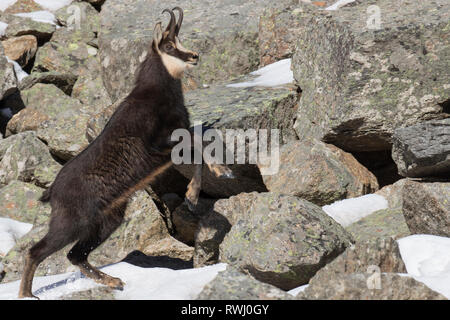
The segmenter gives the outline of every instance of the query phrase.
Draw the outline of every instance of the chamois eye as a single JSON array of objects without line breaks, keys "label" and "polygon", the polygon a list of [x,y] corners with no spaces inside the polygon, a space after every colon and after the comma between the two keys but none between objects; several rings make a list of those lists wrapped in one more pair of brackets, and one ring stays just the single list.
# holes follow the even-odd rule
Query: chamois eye
[{"label": "chamois eye", "polygon": [[165,45],[166,52],[167,51],[172,51],[174,48],[175,47],[171,44],[169,43]]}]

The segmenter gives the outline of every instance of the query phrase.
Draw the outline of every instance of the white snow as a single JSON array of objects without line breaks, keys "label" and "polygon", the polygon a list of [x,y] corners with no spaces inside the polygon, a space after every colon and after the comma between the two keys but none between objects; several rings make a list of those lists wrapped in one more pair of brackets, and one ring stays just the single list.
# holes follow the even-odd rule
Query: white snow
[{"label": "white snow", "polygon": [[336,221],[345,227],[365,217],[378,210],[384,209],[388,208],[388,203],[386,199],[382,196],[375,194],[370,194],[359,197],[353,198],[338,201],[333,203],[322,207],[323,210]]},{"label": "white snow", "polygon": [[293,296],[297,296],[298,293],[299,295],[299,293],[304,291],[309,285],[310,284],[305,284],[307,285],[303,285],[296,288],[292,289],[289,291],[287,293]]},{"label": "white snow", "polygon": [[337,10],[342,7],[346,5],[355,1],[356,0],[340,0],[338,1],[332,5],[324,9],[324,10],[328,10],[332,11]]},{"label": "white snow", "polygon": [[0,36],[1,38],[4,34],[5,36],[7,25],[8,27],[8,24],[0,21]]},{"label": "white snow", "polygon": [[48,11],[36,11],[32,12],[24,13],[19,13],[13,14],[16,16],[28,18],[30,18],[35,21],[40,22],[52,24],[56,25],[56,20],[54,14]]},{"label": "white snow", "polygon": [[36,2],[38,4],[43,8],[50,11],[55,11],[66,6],[70,4],[73,0],[34,0],[34,2]]},{"label": "white snow", "polygon": [[269,87],[274,87],[290,83],[294,81],[293,73],[290,68],[291,66],[291,59],[285,59],[266,66],[249,74],[259,76],[251,81],[233,84],[228,84],[227,87],[252,87],[256,86]]},{"label": "white snow", "polygon": [[5,256],[11,248],[15,245],[16,241],[30,231],[32,227],[32,224],[24,223],[14,220],[7,218],[0,218],[0,256]]},{"label": "white snow", "polygon": [[[202,290],[205,285],[214,279],[217,273],[226,269],[226,264],[223,263],[194,269],[175,270],[164,268],[142,268],[123,262],[101,268],[103,272],[115,277],[118,277],[126,283],[123,291],[115,291],[115,298],[125,300],[151,300],[155,299],[166,300],[180,300],[195,299]],[[33,294],[37,295],[40,299],[49,300],[57,299],[64,295],[93,288],[100,286],[92,280],[80,277],[80,273],[76,272],[44,277],[35,277],[33,284]],[[11,283],[0,284],[0,300],[16,299],[19,288],[20,281],[10,282]]]},{"label": "white snow", "polygon": [[29,76],[29,74],[25,72],[17,62],[6,57],[8,61],[9,62],[13,64],[15,73],[18,81],[21,82],[25,77]]},{"label": "white snow", "polygon": [[405,264],[408,274],[417,280],[423,283],[433,290],[440,293],[450,299],[450,238],[431,235],[413,235],[397,240],[402,258]]},{"label": "white snow", "polygon": [[16,0],[0,0],[0,11],[3,11],[16,2],[18,1]]}]

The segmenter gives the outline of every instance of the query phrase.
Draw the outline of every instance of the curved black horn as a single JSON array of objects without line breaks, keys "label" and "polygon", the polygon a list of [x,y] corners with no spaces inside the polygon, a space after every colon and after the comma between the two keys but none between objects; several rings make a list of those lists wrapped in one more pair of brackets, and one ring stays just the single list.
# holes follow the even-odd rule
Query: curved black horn
[{"label": "curved black horn", "polygon": [[180,31],[183,20],[183,10],[179,7],[177,6],[172,9],[173,11],[175,10],[179,11],[179,18],[177,24],[175,33],[176,33],[177,36],[179,32]]},{"label": "curved black horn", "polygon": [[175,33],[176,27],[176,20],[175,15],[172,10],[166,9],[165,9],[161,12],[163,13],[168,12],[171,16],[170,22],[169,23],[166,29],[166,31],[169,31],[169,37],[173,37]]}]

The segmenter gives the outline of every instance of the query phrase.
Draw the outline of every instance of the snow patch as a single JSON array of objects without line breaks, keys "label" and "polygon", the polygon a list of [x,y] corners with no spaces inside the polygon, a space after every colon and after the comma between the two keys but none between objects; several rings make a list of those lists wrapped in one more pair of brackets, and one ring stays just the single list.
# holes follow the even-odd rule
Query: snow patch
[{"label": "snow patch", "polygon": [[345,227],[350,225],[355,222],[367,216],[376,211],[388,208],[388,201],[382,196],[375,194],[370,194],[359,197],[353,198],[337,201],[329,205],[322,206],[323,211],[324,211],[336,221],[340,224]]},{"label": "snow patch", "polygon": [[12,219],[6,218],[0,218],[0,256],[4,256],[8,253],[10,249],[12,249],[18,240],[31,230],[33,224],[23,223]]},{"label": "snow patch", "polygon": [[346,5],[355,1],[356,0],[340,0],[338,1],[332,5],[324,9],[325,10],[327,10],[332,11],[337,10],[342,7]]},{"label": "snow patch", "polygon": [[9,24],[0,21],[0,37],[4,36],[6,33],[6,29],[8,25]]},{"label": "snow patch", "polygon": [[293,289],[287,292],[289,294],[295,297],[296,296],[301,292],[302,292],[310,285],[308,284],[304,285],[303,285]]},{"label": "snow patch", "polygon": [[418,281],[420,281],[433,290],[440,293],[450,300],[450,238],[431,235],[413,235],[397,240],[399,247],[401,256],[405,264],[408,274]]},{"label": "snow patch", "polygon": [[16,75],[17,80],[20,82],[26,77],[30,75],[29,74],[25,72],[17,62],[6,57],[8,62],[13,64],[15,73]]},{"label": "snow patch", "polygon": [[17,0],[1,0],[0,3],[0,11],[3,11],[17,2]]},{"label": "snow patch", "polygon": [[293,73],[291,70],[291,59],[284,59],[269,65],[250,73],[251,75],[260,76],[248,82],[237,83],[233,84],[228,84],[227,87],[240,87],[238,88],[259,86],[266,87],[274,87],[290,83],[294,81]]},{"label": "snow patch", "polygon": [[32,12],[24,13],[18,13],[13,15],[26,18],[29,18],[37,22],[47,23],[51,24],[56,25],[56,19],[53,13],[52,13],[48,11],[36,11]]},{"label": "snow patch", "polygon": [[36,2],[38,4],[43,8],[50,11],[55,11],[66,6],[70,4],[74,0],[34,0],[34,2]]},{"label": "snow patch", "polygon": [[[217,273],[226,269],[226,264],[223,263],[199,268],[179,270],[175,270],[164,268],[142,268],[123,262],[115,264],[100,269],[113,277],[120,277],[125,283],[124,291],[115,291],[115,298],[125,300],[151,300],[155,299],[164,300],[184,300],[195,299],[202,290],[204,286],[215,278]],[[39,277],[35,277],[33,284],[34,292],[40,299],[49,300],[57,299],[64,295],[87,290],[101,286],[90,279],[82,278],[79,272],[51,276]],[[20,281],[10,282],[11,283],[0,284],[0,300],[12,299],[16,299],[20,284]]]}]

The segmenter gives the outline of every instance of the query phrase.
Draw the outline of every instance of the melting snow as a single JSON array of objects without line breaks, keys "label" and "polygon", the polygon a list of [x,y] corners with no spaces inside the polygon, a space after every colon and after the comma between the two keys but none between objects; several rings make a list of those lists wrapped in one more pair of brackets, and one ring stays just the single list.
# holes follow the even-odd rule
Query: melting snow
[{"label": "melting snow", "polygon": [[3,11],[16,2],[18,1],[16,0],[0,0],[0,11]]},{"label": "melting snow", "polygon": [[24,13],[18,13],[13,15],[21,17],[30,18],[36,22],[40,22],[52,24],[56,25],[56,20],[54,14],[48,11],[36,11],[32,12]]},{"label": "melting snow", "polygon": [[285,59],[266,66],[249,74],[260,76],[248,82],[237,83],[233,84],[228,84],[227,87],[252,87],[256,86],[269,87],[274,87],[293,82],[294,80],[293,74],[290,68],[291,66],[291,59]]},{"label": "melting snow", "polygon": [[450,238],[431,235],[413,235],[398,240],[399,247],[401,255],[406,267],[408,274],[417,280],[423,283],[433,290],[440,293],[450,299]]},{"label": "melting snow", "polygon": [[359,197],[338,201],[331,204],[323,206],[322,209],[330,216],[336,221],[345,227],[369,215],[374,212],[379,210],[388,208],[388,203],[386,199],[382,196],[375,194],[370,194]]},{"label": "melting snow", "polygon": [[13,248],[17,240],[19,239],[31,230],[33,224],[24,223],[7,218],[0,218],[0,256],[6,255],[11,248]]},{"label": "melting snow", "polygon": [[54,11],[55,11],[66,6],[70,4],[73,0],[34,0],[34,2],[35,2],[41,6],[43,8],[47,10]]},{"label": "melting snow", "polygon": [[[202,290],[204,286],[215,278],[217,273],[226,269],[226,264],[223,263],[194,269],[175,270],[164,268],[142,268],[123,262],[112,265],[102,268],[102,271],[112,276],[121,278],[126,284],[123,291],[115,291],[115,295],[117,299],[126,300],[148,300],[159,299],[182,300],[195,299]],[[40,299],[50,300],[59,298],[64,295],[72,293],[91,289],[100,286],[92,280],[80,277],[80,273],[76,272],[44,277],[35,277],[33,284],[34,289],[33,294],[37,295]],[[20,281],[10,282],[11,283],[0,284],[0,300],[12,299],[16,299],[19,288]]]},{"label": "melting snow", "polygon": [[1,38],[4,34],[5,36],[6,29],[8,25],[9,24],[0,21],[0,36]]},{"label": "melting snow", "polygon": [[15,73],[18,81],[20,82],[26,77],[30,75],[24,71],[17,62],[12,60],[7,57],[6,57],[8,61],[9,62],[13,64]]}]

